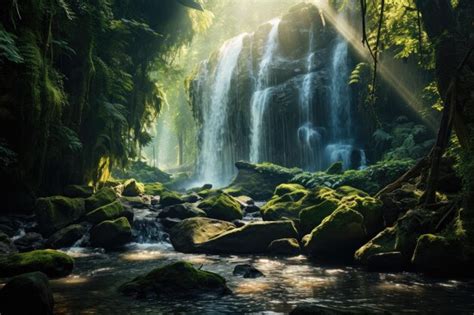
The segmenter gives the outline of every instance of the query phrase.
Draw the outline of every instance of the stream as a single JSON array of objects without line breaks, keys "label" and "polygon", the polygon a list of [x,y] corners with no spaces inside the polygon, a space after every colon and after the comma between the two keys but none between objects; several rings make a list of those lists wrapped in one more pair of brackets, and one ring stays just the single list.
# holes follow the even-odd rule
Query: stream
[{"label": "stream", "polygon": [[[125,249],[119,252],[105,252],[101,250],[76,246],[64,251],[75,258],[76,265],[72,274],[65,278],[51,281],[55,300],[55,314],[130,314],[191,313],[200,314],[243,313],[284,314],[289,312],[298,305],[312,303],[334,307],[344,307],[398,313],[472,314],[474,310],[474,281],[463,281],[451,279],[435,279],[412,273],[370,273],[355,267],[322,265],[311,262],[304,256],[287,258],[263,256],[217,255],[183,254],[175,252],[153,213],[147,210],[136,210],[135,229],[135,238],[140,242],[128,244]],[[203,295],[195,299],[160,299],[152,298],[139,300],[123,296],[117,290],[118,286],[163,264],[173,262],[179,260],[185,260],[204,270],[215,272],[225,277],[233,294],[221,297]],[[232,275],[235,265],[249,262],[266,275],[262,278],[248,279]]]}]

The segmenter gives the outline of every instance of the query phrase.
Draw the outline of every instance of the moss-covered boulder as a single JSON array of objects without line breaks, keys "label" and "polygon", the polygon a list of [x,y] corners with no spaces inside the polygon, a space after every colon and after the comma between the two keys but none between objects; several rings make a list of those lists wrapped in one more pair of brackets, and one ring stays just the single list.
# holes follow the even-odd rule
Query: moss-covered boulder
[{"label": "moss-covered boulder", "polygon": [[109,187],[106,187],[101,189],[96,193],[92,196],[86,199],[85,200],[86,211],[91,211],[96,209],[107,204],[111,203],[117,199],[117,195],[115,190],[114,189]]},{"label": "moss-covered boulder", "polygon": [[183,220],[188,218],[197,217],[205,217],[207,213],[198,208],[194,204],[186,203],[184,204],[180,204],[167,207],[162,210],[158,215],[159,218],[175,218]]},{"label": "moss-covered boulder", "polygon": [[242,212],[240,203],[228,194],[221,192],[217,192],[209,196],[199,203],[198,207],[203,210],[204,210],[208,217],[219,220],[230,221],[239,220],[243,218],[243,214]]},{"label": "moss-covered boulder", "polygon": [[193,253],[198,251],[197,246],[223,233],[236,228],[236,226],[230,222],[224,221],[201,217],[195,217],[193,218],[186,219],[175,225],[170,232],[170,239],[173,246],[176,251],[187,253]]},{"label": "moss-covered boulder", "polygon": [[332,214],[339,206],[339,200],[335,199],[328,199],[318,204],[302,209],[299,214],[299,218],[300,224],[299,226],[301,235],[305,235],[308,234],[317,226],[328,216]]},{"label": "moss-covered boulder", "polygon": [[185,203],[185,199],[178,193],[173,191],[168,190],[164,190],[160,195],[160,204],[164,207],[172,206],[173,205]]},{"label": "moss-covered boulder", "polygon": [[388,227],[378,234],[355,252],[355,260],[362,264],[367,265],[369,258],[374,255],[383,253],[387,253],[396,251],[396,236],[397,232],[396,227]]},{"label": "moss-covered boulder", "polygon": [[298,184],[284,183],[285,184],[281,184],[276,187],[274,192],[273,195],[276,196],[280,197],[287,194],[291,194],[291,193],[305,190],[305,186],[304,188],[303,186]]},{"label": "moss-covered boulder", "polygon": [[84,199],[63,197],[64,196],[52,196],[54,197],[40,198],[36,201],[35,212],[38,223],[39,230],[43,235],[48,236],[62,228],[67,226],[81,218],[85,212],[85,208]]},{"label": "moss-covered boulder", "polygon": [[115,249],[121,247],[132,240],[132,230],[129,222],[127,218],[123,217],[114,220],[110,220],[102,222],[91,229],[90,234],[90,241],[92,246],[97,247],[101,247],[107,249]]},{"label": "moss-covered boulder", "polygon": [[255,200],[266,200],[272,197],[274,191],[277,186],[284,183],[288,183],[296,174],[301,173],[301,170],[295,168],[291,169],[282,167],[271,163],[253,164],[242,162],[237,162],[236,165],[238,172],[237,176],[225,191],[233,196],[246,195],[251,197]]},{"label": "moss-covered boulder", "polygon": [[304,249],[307,254],[317,259],[340,260],[352,260],[353,255],[355,250],[361,246],[367,238],[367,236],[363,222],[364,218],[360,213],[349,208],[340,208],[332,214],[324,219],[322,223],[318,226],[309,234],[303,238]]},{"label": "moss-covered boulder", "polygon": [[54,250],[49,249],[47,250],[38,250],[24,253],[20,253],[0,256],[0,277],[9,277],[25,273],[39,271],[44,273],[50,277],[54,278],[68,276],[72,271],[74,266],[74,262],[73,258],[64,253]]},{"label": "moss-covered boulder", "polygon": [[292,219],[298,219],[301,210],[317,203],[317,196],[311,191],[305,189],[298,185],[289,185],[285,184],[277,187],[274,196],[266,204],[261,207],[261,213],[263,220],[270,221],[280,220],[285,218]]},{"label": "moss-covered boulder", "polygon": [[125,181],[123,185],[124,187],[122,194],[124,196],[128,196],[132,197],[141,195],[145,193],[145,188],[144,184],[138,182],[134,179],[130,179],[126,181]]},{"label": "moss-covered boulder", "polygon": [[84,236],[87,231],[87,226],[79,224],[74,224],[60,230],[55,233],[49,237],[46,243],[46,247],[49,248],[56,249],[69,247],[73,245]]},{"label": "moss-covered boulder", "polygon": [[338,189],[338,193],[342,193],[346,196],[341,199],[340,204],[346,207],[356,211],[363,215],[364,219],[364,225],[366,229],[368,237],[371,237],[375,235],[379,232],[384,228],[384,223],[382,207],[382,202],[378,199],[369,196],[365,193],[359,190],[346,186],[344,186]]},{"label": "moss-covered boulder", "polygon": [[239,228],[233,229],[218,235],[211,239],[196,246],[196,251],[204,253],[216,253],[239,254],[257,254],[266,253],[270,244],[275,240],[287,238],[297,238],[298,234],[292,221],[273,221],[271,222],[251,222]]},{"label": "moss-covered boulder", "polygon": [[272,241],[268,247],[268,253],[273,255],[290,256],[296,256],[300,254],[301,253],[301,249],[297,239],[291,238],[287,238],[285,239],[279,239]]},{"label": "moss-covered boulder", "polygon": [[64,196],[72,198],[87,198],[93,195],[95,189],[91,186],[83,185],[69,185],[65,187],[63,192]]},{"label": "moss-covered boulder", "polygon": [[4,315],[32,314],[43,315],[53,315],[54,301],[48,278],[44,273],[38,272],[33,272],[20,275],[10,279],[0,292],[0,313]]},{"label": "moss-covered boulder", "polygon": [[333,164],[329,166],[325,172],[330,175],[341,174],[345,171],[344,170],[343,163],[340,161],[336,162],[333,163]]},{"label": "moss-covered boulder", "polygon": [[145,194],[154,196],[158,196],[161,195],[162,192],[166,190],[166,188],[162,183],[156,182],[154,183],[145,183],[144,186]]},{"label": "moss-covered boulder", "polygon": [[97,224],[104,221],[116,219],[120,217],[124,216],[124,212],[125,210],[122,204],[118,199],[116,201],[98,208],[86,214],[85,218],[87,222],[89,222],[93,224]]},{"label": "moss-covered boulder", "polygon": [[150,295],[154,295],[160,297],[164,296],[179,297],[188,297],[203,294],[216,294],[220,295],[230,293],[230,291],[226,284],[226,280],[218,274],[194,268],[190,263],[180,261],[171,264],[156,268],[146,275],[137,277],[135,279],[120,286],[119,290],[124,294],[142,298]]}]

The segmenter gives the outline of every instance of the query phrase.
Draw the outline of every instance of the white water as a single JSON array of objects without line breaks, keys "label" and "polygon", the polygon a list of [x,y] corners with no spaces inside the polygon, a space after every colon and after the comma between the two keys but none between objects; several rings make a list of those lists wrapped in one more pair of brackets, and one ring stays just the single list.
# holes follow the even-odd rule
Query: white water
[{"label": "white water", "polygon": [[[203,116],[202,145],[200,150],[199,163],[199,174],[200,180],[207,183],[211,183],[217,186],[221,186],[227,183],[233,175],[234,167],[229,161],[232,161],[231,154],[226,146],[225,129],[227,124],[229,92],[234,71],[237,65],[238,60],[243,44],[243,38],[248,34],[242,34],[227,41],[221,48],[219,52],[219,59],[215,74],[209,77],[215,80],[212,82],[203,82],[208,84],[206,88],[209,96],[203,106]],[[208,76],[203,76],[205,80]]]},{"label": "white water", "polygon": [[267,88],[269,81],[269,69],[278,47],[278,29],[281,19],[275,19],[268,22],[273,26],[269,33],[262,58],[259,67],[258,78],[257,76],[255,91],[251,99],[251,114],[250,145],[250,161],[253,163],[261,162],[262,157],[261,152],[262,132],[263,118],[268,101],[268,99],[271,94],[271,88]]}]

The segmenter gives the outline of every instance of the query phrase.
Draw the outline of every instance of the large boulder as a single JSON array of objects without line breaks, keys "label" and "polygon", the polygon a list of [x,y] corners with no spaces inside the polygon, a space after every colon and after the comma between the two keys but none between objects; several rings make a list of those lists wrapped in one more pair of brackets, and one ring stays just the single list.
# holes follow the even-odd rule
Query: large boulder
[{"label": "large boulder", "polygon": [[35,212],[37,218],[39,230],[43,235],[48,236],[62,228],[63,228],[73,223],[83,216],[85,212],[85,206],[84,199],[74,198],[76,199],[60,196],[52,196],[54,197],[41,198],[36,201]]},{"label": "large boulder", "polygon": [[53,249],[65,248],[74,245],[77,241],[81,239],[87,231],[87,226],[80,224],[74,224],[60,230],[49,237],[46,243],[46,246]]},{"label": "large boulder", "polygon": [[93,224],[97,224],[104,221],[109,220],[113,220],[126,215],[124,215],[125,210],[122,204],[118,199],[116,201],[98,208],[86,214],[85,218],[87,222],[89,222]]},{"label": "large boulder", "polygon": [[74,266],[74,262],[73,258],[64,253],[58,251],[47,249],[49,250],[38,250],[24,253],[20,253],[0,256],[0,277],[9,277],[30,272],[40,271],[53,278],[66,276],[70,274]]},{"label": "large boulder", "polygon": [[69,185],[65,187],[63,192],[64,196],[72,198],[87,198],[93,195],[94,191],[94,187],[90,186],[82,185]]},{"label": "large boulder", "polygon": [[318,226],[309,234],[303,238],[304,249],[308,255],[318,259],[339,260],[351,260],[355,250],[361,246],[367,238],[364,222],[364,218],[360,213],[349,208],[340,208],[332,214],[324,219],[322,223]]},{"label": "large boulder", "polygon": [[275,255],[290,256],[296,256],[300,254],[301,253],[301,249],[297,239],[291,238],[287,238],[285,239],[278,239],[271,242],[268,248],[268,253]]},{"label": "large boulder", "polygon": [[218,191],[204,199],[198,206],[200,209],[204,210],[208,217],[215,219],[227,221],[232,221],[242,219],[243,215],[240,203],[228,194]]},{"label": "large boulder", "polygon": [[5,315],[29,314],[46,315],[53,315],[54,301],[48,278],[44,273],[38,272],[33,272],[17,276],[8,281],[6,285],[0,290],[0,314]]},{"label": "large boulder", "polygon": [[124,196],[128,196],[132,197],[141,195],[145,193],[145,186],[141,183],[138,182],[134,179],[129,179],[123,184],[124,188],[122,194]]},{"label": "large boulder", "polygon": [[266,253],[270,244],[275,240],[287,238],[297,238],[298,234],[292,221],[273,221],[271,222],[251,222],[242,227],[230,230],[196,246],[196,251],[206,253],[218,253],[241,254],[257,254]]},{"label": "large boulder", "polygon": [[264,220],[268,221],[272,221],[284,219],[298,219],[301,210],[317,203],[317,197],[313,192],[306,189],[299,185],[284,184],[278,186],[275,191],[275,195],[265,205],[261,207],[261,213]]},{"label": "large boulder", "polygon": [[237,176],[225,191],[234,196],[244,195],[249,196],[255,200],[266,200],[271,198],[276,187],[281,184],[289,182],[294,175],[300,173],[300,169],[293,168],[291,169],[279,166],[271,163],[253,164],[242,162],[237,162],[235,165],[238,170]]},{"label": "large boulder", "polygon": [[205,217],[207,213],[198,208],[194,205],[189,203],[180,204],[167,207],[162,210],[158,215],[159,218],[175,218],[183,220],[188,218],[197,217]]},{"label": "large boulder", "polygon": [[201,217],[195,217],[184,220],[173,227],[170,233],[170,239],[174,249],[180,252],[189,253],[197,252],[197,246],[225,232],[236,228],[236,226],[229,222],[218,220]]},{"label": "large boulder", "polygon": [[371,256],[379,254],[394,252],[396,251],[396,241],[397,227],[388,227],[381,232],[364,245],[358,249],[355,253],[355,260],[360,263],[364,265],[368,265],[368,260]]},{"label": "large boulder", "polygon": [[126,295],[136,296],[142,298],[152,294],[160,297],[164,296],[173,297],[185,297],[194,296],[202,294],[216,294],[220,295],[229,293],[230,291],[226,285],[226,280],[218,274],[194,268],[190,263],[180,261],[171,264],[156,268],[144,276],[140,276],[131,281],[120,286],[119,290]]},{"label": "large boulder", "polygon": [[132,230],[129,222],[127,218],[123,217],[114,220],[109,220],[102,222],[91,229],[90,234],[90,241],[92,246],[97,247],[101,247],[107,249],[115,249],[121,247],[132,240]]},{"label": "large boulder", "polygon": [[179,204],[185,203],[185,199],[179,194],[176,192],[168,190],[164,190],[160,195],[160,202],[161,206],[166,207],[174,205]]},{"label": "large boulder", "polygon": [[92,196],[86,199],[85,200],[85,206],[87,211],[91,211],[98,208],[111,203],[117,199],[117,194],[115,190],[113,188],[109,187],[104,187]]}]

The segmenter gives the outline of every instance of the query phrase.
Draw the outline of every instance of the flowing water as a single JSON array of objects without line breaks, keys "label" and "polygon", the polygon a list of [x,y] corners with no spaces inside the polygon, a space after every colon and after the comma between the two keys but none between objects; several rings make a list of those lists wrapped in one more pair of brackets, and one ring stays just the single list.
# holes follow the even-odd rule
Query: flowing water
[{"label": "flowing water", "polygon": [[[177,253],[167,241],[163,240],[164,232],[156,233],[161,225],[149,225],[151,219],[155,214],[145,211],[136,217],[139,222],[146,221],[147,223],[134,225],[137,236],[142,235],[142,240],[151,239],[150,235],[158,236],[154,242],[128,244],[126,250],[119,252],[104,252],[100,250],[88,248],[72,248],[65,251],[75,257],[76,265],[72,275],[62,279],[51,281],[55,299],[55,309],[57,314],[160,314],[164,313],[221,314],[225,313],[282,314],[290,312],[295,306],[310,303],[335,307],[364,308],[370,310],[382,310],[396,313],[471,314],[474,310],[474,282],[445,279],[431,279],[410,273],[371,273],[352,267],[330,266],[313,263],[303,256],[283,258],[265,256],[207,255]],[[204,270],[215,272],[225,277],[233,294],[220,297],[204,295],[194,299],[151,298],[138,300],[120,295],[117,290],[118,286],[163,264],[173,262],[178,260],[185,260]],[[264,278],[246,279],[232,275],[233,267],[243,263],[250,263],[265,274]]]}]

